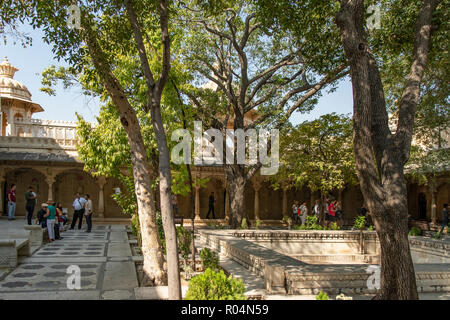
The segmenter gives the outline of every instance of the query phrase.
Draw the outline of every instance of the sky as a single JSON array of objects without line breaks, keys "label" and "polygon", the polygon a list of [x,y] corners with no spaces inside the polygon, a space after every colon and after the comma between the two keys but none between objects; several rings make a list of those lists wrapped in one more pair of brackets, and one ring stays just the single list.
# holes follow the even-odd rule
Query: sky
[{"label": "sky", "polygon": [[[7,36],[7,44],[0,42],[0,63],[6,55],[10,63],[20,70],[15,73],[14,79],[24,84],[29,90],[32,95],[32,100],[38,103],[43,107],[45,111],[34,115],[34,118],[54,120],[61,120],[76,121],[76,112],[82,115],[85,120],[94,122],[99,112],[100,106],[98,99],[84,96],[79,87],[65,89],[58,85],[56,88],[56,96],[51,96],[38,90],[42,87],[40,73],[47,67],[51,65],[62,66],[68,66],[63,60],[59,62],[53,58],[52,47],[42,40],[43,34],[41,30],[34,30],[30,27],[26,26],[22,26],[19,30],[33,37],[32,47],[23,48],[19,40],[15,45],[13,38]],[[291,121],[294,125],[304,121],[314,120],[324,114],[335,112],[341,114],[347,114],[352,112],[352,90],[350,81],[347,79],[340,82],[337,90],[329,94],[324,91],[318,102],[317,107],[308,114],[294,113],[291,117]]]}]

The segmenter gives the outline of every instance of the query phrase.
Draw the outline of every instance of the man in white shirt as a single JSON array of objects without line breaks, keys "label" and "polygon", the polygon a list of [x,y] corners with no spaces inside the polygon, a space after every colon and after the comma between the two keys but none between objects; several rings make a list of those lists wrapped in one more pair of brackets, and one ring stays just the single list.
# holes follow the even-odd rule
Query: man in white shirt
[{"label": "man in white shirt", "polygon": [[77,193],[75,199],[73,203],[74,213],[73,218],[70,229],[73,230],[75,226],[77,219],[79,219],[78,226],[78,230],[80,230],[82,226],[83,216],[85,208],[86,200],[86,199],[82,197],[81,198],[79,193]]}]

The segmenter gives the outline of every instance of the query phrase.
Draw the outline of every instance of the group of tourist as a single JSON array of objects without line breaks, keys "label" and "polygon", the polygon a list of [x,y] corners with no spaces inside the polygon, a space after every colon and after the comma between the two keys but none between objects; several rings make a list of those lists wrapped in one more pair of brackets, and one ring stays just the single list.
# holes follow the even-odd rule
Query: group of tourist
[{"label": "group of tourist", "polygon": [[[326,223],[333,222],[338,222],[342,227],[343,223],[343,215],[342,206],[341,202],[336,200],[332,198],[327,198],[323,204],[323,208],[325,216]],[[308,215],[308,211],[307,202],[305,201],[301,203],[297,200],[295,200],[292,206],[292,210],[293,220],[295,224],[298,224],[300,220],[302,225],[306,223],[306,218]],[[311,209],[312,214],[316,216],[319,220],[320,216],[320,200],[315,200],[315,203]]]},{"label": "group of tourist", "polygon": [[[35,223],[40,225],[44,228],[47,228],[50,242],[62,239],[60,233],[64,231],[64,226],[68,223],[69,219],[64,211],[61,203],[54,202],[53,200],[48,200],[47,203],[42,203],[41,206],[36,215]],[[70,229],[73,230],[78,220],[78,230],[80,230],[82,226],[83,216],[86,220],[87,226],[86,232],[91,232],[92,226],[92,222],[93,206],[89,194],[85,194],[82,198],[78,192],[72,204],[74,213]],[[37,200],[37,195],[34,191],[32,186],[30,186],[25,194],[26,206],[26,217],[28,225],[32,225],[34,211]],[[8,192],[8,220],[15,220],[16,200],[16,185],[12,184],[10,189]]]}]

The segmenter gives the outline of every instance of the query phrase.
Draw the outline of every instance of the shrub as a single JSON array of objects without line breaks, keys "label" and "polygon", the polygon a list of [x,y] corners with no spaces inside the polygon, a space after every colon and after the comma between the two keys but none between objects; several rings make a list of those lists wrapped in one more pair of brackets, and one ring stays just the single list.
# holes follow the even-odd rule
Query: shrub
[{"label": "shrub", "polygon": [[257,231],[259,229],[261,224],[261,220],[257,219],[256,221],[255,228]]},{"label": "shrub", "polygon": [[408,235],[413,236],[418,236],[422,235],[422,230],[419,228],[415,226],[413,226],[410,230],[408,234]]},{"label": "shrub", "polygon": [[192,232],[191,231],[186,229],[182,226],[179,226],[176,228],[177,232],[178,248],[181,253],[182,259],[187,260],[191,251],[192,236]]},{"label": "shrub", "polygon": [[223,229],[227,228],[227,227],[219,223],[211,223],[213,222],[209,223],[208,222],[207,226],[212,228],[215,229]]},{"label": "shrub", "polygon": [[357,216],[356,218],[355,216],[353,228],[359,230],[364,230],[365,226],[365,217],[363,216]]},{"label": "shrub", "polygon": [[247,300],[244,295],[245,287],[241,279],[235,279],[230,275],[228,278],[223,271],[217,272],[208,268],[204,273],[194,277],[190,280],[185,300]]},{"label": "shrub", "polygon": [[316,296],[316,300],[329,300],[329,299],[328,295],[321,290],[319,294]]},{"label": "shrub", "polygon": [[241,229],[248,229],[248,225],[247,220],[246,218],[243,218],[241,222],[240,230]]},{"label": "shrub", "polygon": [[136,214],[132,216],[131,221],[131,230],[133,235],[136,236],[138,241],[138,245],[142,245],[142,241],[140,229],[139,218],[137,214]]},{"label": "shrub", "polygon": [[158,238],[159,238],[162,248],[163,253],[165,256],[166,252],[166,244],[163,226],[162,217],[160,212],[157,212],[156,218],[158,234]]},{"label": "shrub", "polygon": [[200,256],[203,267],[206,269],[208,268],[214,270],[220,270],[219,259],[218,255],[216,252],[212,251],[207,248],[203,248],[200,252]]},{"label": "shrub", "polygon": [[333,222],[330,226],[330,230],[340,230],[340,228],[338,224],[336,223],[338,222]]},{"label": "shrub", "polygon": [[374,231],[374,226],[372,225],[368,227],[367,230],[370,231]]}]

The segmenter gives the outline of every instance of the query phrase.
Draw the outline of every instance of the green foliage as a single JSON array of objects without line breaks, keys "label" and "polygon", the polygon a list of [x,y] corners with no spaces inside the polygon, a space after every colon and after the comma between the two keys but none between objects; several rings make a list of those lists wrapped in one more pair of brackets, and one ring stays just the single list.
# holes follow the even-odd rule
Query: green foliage
[{"label": "green foliage", "polygon": [[283,183],[300,188],[306,186],[313,191],[318,190],[325,194],[333,190],[343,188],[347,183],[354,184],[357,180],[353,153],[352,134],[352,123],[349,116],[333,114],[322,115],[320,118],[310,122],[304,122],[295,127],[286,129],[280,136],[280,160],[281,164],[278,173],[270,178],[272,185],[276,190]]},{"label": "green foliage", "polygon": [[355,216],[353,228],[359,230],[364,230],[365,226],[365,217],[363,216],[357,216],[356,218]]},{"label": "green foliage", "polygon": [[245,287],[241,279],[235,279],[230,275],[228,278],[223,271],[215,272],[214,270],[207,268],[204,273],[194,277],[190,280],[185,300],[246,300],[245,294]]},{"label": "green foliage", "polygon": [[164,231],[162,219],[162,216],[160,212],[157,212],[156,218],[158,234],[158,237],[162,247],[162,250],[163,254],[166,254],[166,244]]},{"label": "green foliage", "polygon": [[219,262],[219,258],[217,253],[207,248],[203,248],[200,252],[200,256],[203,267],[206,269],[208,268],[216,271],[221,269]]},{"label": "green foliage", "polygon": [[330,227],[330,230],[340,230],[340,228],[338,224],[336,223],[338,222],[334,222],[330,225],[329,229]]},{"label": "green foliage", "polygon": [[211,222],[206,224],[208,225],[207,226],[214,229],[226,229],[227,227],[227,226],[220,224],[222,223],[214,222],[215,223]]},{"label": "green foliage", "polygon": [[326,230],[326,228],[321,226],[318,222],[318,219],[316,215],[312,216],[307,216],[305,220],[305,224],[300,225],[300,226],[296,225],[295,224],[294,229],[299,230]]},{"label": "green foliage", "polygon": [[142,239],[140,229],[139,219],[138,215],[133,215],[131,219],[131,226],[132,234],[138,238],[138,244],[141,245],[142,241]]},{"label": "green foliage", "polygon": [[367,230],[368,231],[374,231],[374,226],[372,225],[368,227]]},{"label": "green foliage", "polygon": [[259,219],[257,219],[255,225],[255,229],[258,230],[260,228],[261,224],[261,220]]},{"label": "green foliage", "polygon": [[177,230],[178,248],[181,253],[182,259],[187,260],[191,252],[192,236],[193,236],[191,231],[186,229],[182,226],[177,226]]},{"label": "green foliage", "polygon": [[240,230],[241,229],[246,229],[250,228],[248,226],[247,219],[245,218],[243,218],[241,222]]},{"label": "green foliage", "polygon": [[415,226],[413,226],[410,230],[408,234],[408,235],[413,236],[421,236],[422,234],[422,230],[419,228]]},{"label": "green foliage", "polygon": [[316,300],[329,300],[329,298],[327,294],[321,290],[319,294],[316,296]]}]

